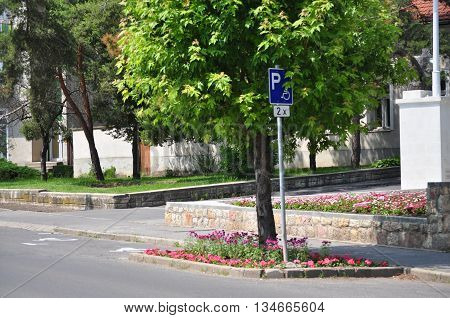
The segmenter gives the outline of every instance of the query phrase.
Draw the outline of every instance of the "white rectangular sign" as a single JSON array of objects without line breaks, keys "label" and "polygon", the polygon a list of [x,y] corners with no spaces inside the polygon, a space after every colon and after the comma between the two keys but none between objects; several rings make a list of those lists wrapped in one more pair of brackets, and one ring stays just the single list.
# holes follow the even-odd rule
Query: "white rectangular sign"
[{"label": "white rectangular sign", "polygon": [[273,108],[274,112],[274,117],[290,117],[290,106],[275,105]]}]

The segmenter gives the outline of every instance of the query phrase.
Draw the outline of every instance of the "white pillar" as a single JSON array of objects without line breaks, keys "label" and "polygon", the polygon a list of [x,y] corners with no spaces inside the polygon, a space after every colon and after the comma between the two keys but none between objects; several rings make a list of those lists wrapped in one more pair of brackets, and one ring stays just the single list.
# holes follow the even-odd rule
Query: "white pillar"
[{"label": "white pillar", "polygon": [[439,0],[433,0],[433,62],[432,85],[432,94],[435,98],[441,95],[440,74],[440,68],[439,45],[439,14],[438,12]]},{"label": "white pillar", "polygon": [[450,124],[450,97],[440,97],[430,96],[432,92],[419,90],[417,91],[407,91],[403,92],[403,99],[397,100],[400,110],[400,146],[401,168],[401,187],[403,190],[414,189],[422,189],[426,188],[428,182],[446,182],[450,181]]}]

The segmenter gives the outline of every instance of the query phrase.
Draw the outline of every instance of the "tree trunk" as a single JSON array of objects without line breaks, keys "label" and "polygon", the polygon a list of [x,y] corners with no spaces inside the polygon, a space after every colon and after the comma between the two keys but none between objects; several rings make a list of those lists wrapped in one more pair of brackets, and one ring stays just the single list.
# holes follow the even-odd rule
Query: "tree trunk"
[{"label": "tree trunk", "polygon": [[[352,168],[358,168],[360,167],[361,147],[361,133],[360,129],[357,129],[353,135],[351,137],[351,148],[352,152],[351,157],[351,164]],[[361,116],[354,116],[352,120],[353,124],[359,125],[360,117]]]},{"label": "tree trunk", "polygon": [[42,140],[43,144],[41,151],[41,161],[40,165],[41,171],[41,178],[43,181],[47,181],[48,180],[47,163],[47,158],[49,147],[49,136],[42,136]]},{"label": "tree trunk", "polygon": [[139,127],[137,121],[134,125],[133,130],[132,152],[133,160],[133,179],[140,179],[141,175],[140,174],[141,167],[140,158],[139,143],[140,145],[139,131]]},{"label": "tree trunk", "polygon": [[[88,92],[84,82],[84,76],[80,70],[80,77],[82,80],[80,80],[80,88],[83,99],[83,105],[87,117],[86,119],[78,106],[73,99],[69,90],[67,86],[61,69],[59,67],[57,70],[57,77],[64,95],[66,99],[67,105],[73,112],[75,116],[80,124],[82,128],[89,145],[92,164],[94,169],[97,180],[102,181],[104,180],[104,176],[102,171],[98,154],[95,144],[93,132],[93,126],[92,117],[90,114],[90,108]],[[78,52],[79,59],[78,60],[78,64],[82,64],[82,54]],[[79,66],[79,70],[83,68]]]},{"label": "tree trunk", "polygon": [[272,205],[271,196],[272,191],[270,175],[271,155],[270,144],[268,136],[260,133],[257,133],[254,140],[254,162],[256,182],[256,206],[259,241],[260,244],[264,244],[268,239],[276,239],[276,231]]},{"label": "tree trunk", "polygon": [[316,154],[315,152],[310,152],[309,155],[310,166],[310,170],[313,172],[316,172],[317,171]]},{"label": "tree trunk", "polygon": [[97,180],[102,181],[104,180],[104,177],[100,162],[99,156],[96,148],[93,133],[91,130],[87,134],[85,130],[85,135],[87,139],[89,146],[90,151],[90,155],[92,163],[96,177]]},{"label": "tree trunk", "polygon": [[318,145],[315,139],[311,138],[310,137],[307,147],[308,147],[309,155],[310,169],[313,173],[316,172],[317,168],[316,158],[318,150]]}]

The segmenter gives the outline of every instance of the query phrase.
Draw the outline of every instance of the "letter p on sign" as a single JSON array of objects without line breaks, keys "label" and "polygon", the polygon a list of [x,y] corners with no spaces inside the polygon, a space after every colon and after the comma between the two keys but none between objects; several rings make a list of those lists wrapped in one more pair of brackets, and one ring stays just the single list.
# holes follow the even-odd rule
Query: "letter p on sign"
[{"label": "letter p on sign", "polygon": [[272,79],[271,77],[271,90],[274,91],[276,87],[276,84],[279,84],[281,81],[281,77],[279,73],[272,72],[271,75]]}]

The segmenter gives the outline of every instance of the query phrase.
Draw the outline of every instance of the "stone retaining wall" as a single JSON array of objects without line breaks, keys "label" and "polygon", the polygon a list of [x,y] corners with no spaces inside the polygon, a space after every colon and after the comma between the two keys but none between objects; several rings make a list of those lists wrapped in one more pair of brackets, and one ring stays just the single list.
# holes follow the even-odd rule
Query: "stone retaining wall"
[{"label": "stone retaining wall", "polygon": [[441,183],[429,183],[427,190],[427,206],[428,234],[425,247],[440,250],[450,251],[450,182],[443,182]]},{"label": "stone retaining wall", "polygon": [[[291,236],[325,239],[397,246],[420,248],[428,247],[425,243],[428,233],[427,217],[411,217],[385,216],[339,213],[308,211],[302,211],[286,210],[287,234]],[[254,208],[239,207],[223,203],[212,204],[184,203],[169,202],[166,207],[165,220],[166,224],[174,226],[232,230],[257,231],[256,212]],[[280,233],[280,210],[273,210],[278,233]]]},{"label": "stone retaining wall", "polygon": [[28,204],[45,205],[58,206],[80,210],[99,209],[106,208],[114,208],[115,204],[115,196],[110,194],[98,194],[70,193],[48,192],[45,190],[10,189],[6,190],[0,189],[0,202],[9,203]]},{"label": "stone retaining wall", "polygon": [[[83,210],[92,209],[114,209],[159,206],[171,201],[191,201],[234,197],[255,194],[255,181],[244,181],[238,182],[162,190],[117,195],[113,194],[60,193],[43,190],[20,190],[10,189],[0,190],[0,202],[64,206]],[[371,169],[359,170],[339,173],[321,174],[311,176],[291,177],[285,179],[286,190],[298,189],[318,186],[333,185],[396,178],[400,176],[400,167]],[[279,179],[272,179],[272,185],[274,192],[279,190]]]},{"label": "stone retaining wall", "polygon": [[[286,214],[287,234],[291,236],[336,240],[416,248],[425,248],[446,251],[450,251],[450,183],[429,183],[427,190],[427,214],[423,217],[411,217],[389,216],[323,212],[287,210]],[[166,206],[165,219],[166,225],[215,229],[257,231],[257,220],[255,208],[238,207],[225,202],[199,202],[181,203],[169,202]],[[280,210],[274,210],[275,221],[279,234]]]}]

